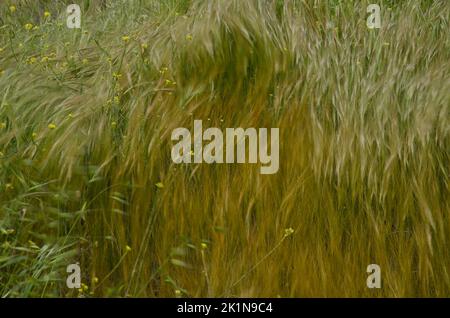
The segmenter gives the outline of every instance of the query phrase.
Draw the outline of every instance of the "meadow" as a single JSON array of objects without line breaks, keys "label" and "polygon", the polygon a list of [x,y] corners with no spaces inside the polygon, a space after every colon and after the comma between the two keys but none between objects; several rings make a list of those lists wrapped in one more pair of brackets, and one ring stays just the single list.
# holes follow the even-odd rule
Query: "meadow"
[{"label": "meadow", "polygon": [[[450,297],[450,154],[450,2],[445,0],[378,1],[298,0],[127,0],[1,0],[0,9],[0,297]],[[171,159],[171,132],[178,127],[192,127],[194,120],[202,120],[205,127],[279,127],[279,169],[276,174],[260,175],[259,164],[175,164]],[[77,2],[82,10],[81,30],[66,27],[66,6]],[[372,2],[381,5],[381,29],[366,28],[366,7]],[[78,289],[66,288],[67,265],[77,263],[81,266],[82,286]],[[383,288],[368,289],[366,285],[368,264],[379,264]]]}]

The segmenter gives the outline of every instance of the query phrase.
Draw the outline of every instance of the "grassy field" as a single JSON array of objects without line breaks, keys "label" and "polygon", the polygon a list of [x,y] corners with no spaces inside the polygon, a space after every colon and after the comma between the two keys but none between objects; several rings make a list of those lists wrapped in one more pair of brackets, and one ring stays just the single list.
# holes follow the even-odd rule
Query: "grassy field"
[{"label": "grassy field", "polygon": [[[450,1],[430,1],[214,0],[18,1],[0,1],[0,297],[220,297],[407,297],[450,296],[450,157]],[[261,175],[257,164],[174,164],[171,159],[171,131],[178,127],[191,127],[195,118],[210,127],[280,127],[280,168],[277,174]],[[66,25],[66,6],[74,1],[82,7],[82,29],[69,29]],[[66,266],[79,262],[82,272],[82,288],[73,290],[66,287]],[[382,28],[368,30],[366,6],[373,1],[381,5]],[[381,266],[382,289],[369,289],[366,285],[368,264]]]}]

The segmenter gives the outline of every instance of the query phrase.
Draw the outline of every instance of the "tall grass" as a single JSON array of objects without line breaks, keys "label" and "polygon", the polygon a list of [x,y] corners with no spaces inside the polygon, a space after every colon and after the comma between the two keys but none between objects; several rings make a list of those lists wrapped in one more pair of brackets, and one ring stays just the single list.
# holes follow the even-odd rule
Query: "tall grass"
[{"label": "tall grass", "polygon": [[[450,6],[448,1],[378,1],[382,9],[382,29],[370,31],[366,26],[366,1],[221,1],[155,0],[79,1],[83,11],[81,31],[65,27],[65,7],[73,1],[10,1],[0,3],[0,269],[0,296],[98,296],[157,297],[189,296],[310,297],[450,296],[449,205]],[[273,175],[261,175],[255,164],[175,165],[170,158],[172,130],[177,127],[192,127],[195,118],[212,127],[280,127],[280,171]],[[84,286],[79,291],[66,288],[66,265],[79,262]],[[382,289],[368,289],[366,267],[375,262],[382,270]]]}]

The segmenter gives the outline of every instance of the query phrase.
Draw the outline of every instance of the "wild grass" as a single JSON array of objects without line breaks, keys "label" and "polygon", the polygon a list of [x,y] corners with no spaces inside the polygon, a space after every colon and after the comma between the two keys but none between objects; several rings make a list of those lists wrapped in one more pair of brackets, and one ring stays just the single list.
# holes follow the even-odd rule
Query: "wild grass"
[{"label": "wild grass", "polygon": [[[370,31],[366,26],[368,1],[223,1],[155,0],[79,1],[83,12],[81,30],[66,28],[65,5],[76,1],[10,1],[0,2],[0,295],[4,297],[112,296],[129,297],[219,296],[278,297],[363,297],[450,296],[449,204],[450,6],[449,1],[376,1],[382,8],[382,29]],[[280,171],[273,175],[261,175],[256,164],[205,164],[175,165],[170,158],[172,129],[191,126],[196,118],[213,127],[280,127]],[[66,288],[66,265],[80,263],[83,286],[80,291]],[[375,262],[382,270],[382,289],[368,289],[366,267]]]}]

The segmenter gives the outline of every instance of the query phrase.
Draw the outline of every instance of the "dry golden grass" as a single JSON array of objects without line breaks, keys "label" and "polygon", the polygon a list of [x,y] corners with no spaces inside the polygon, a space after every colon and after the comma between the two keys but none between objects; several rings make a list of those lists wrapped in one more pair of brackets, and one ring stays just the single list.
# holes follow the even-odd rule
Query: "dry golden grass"
[{"label": "dry golden grass", "polygon": [[[169,297],[178,296],[319,297],[450,296],[449,136],[450,72],[449,26],[450,8],[448,1],[379,1],[382,8],[382,29],[370,31],[366,26],[366,1],[132,1],[85,1],[82,30],[65,28],[65,2],[50,7],[47,1],[13,1],[1,4],[0,67],[4,72],[0,78],[0,296],[90,296]],[[212,127],[280,127],[280,171],[273,175],[261,175],[256,164],[175,165],[170,158],[172,129],[191,126],[195,118]],[[71,291],[65,286],[66,266],[77,261],[82,266],[83,291]],[[382,289],[368,289],[366,267],[374,262],[382,268]],[[51,10],[51,18],[43,19],[44,10]],[[12,2],[16,5],[15,13],[7,9]],[[40,29],[26,30],[27,22]]]}]

